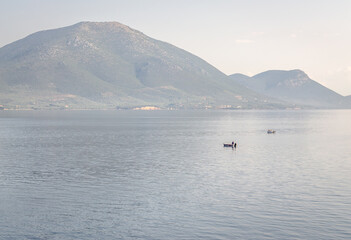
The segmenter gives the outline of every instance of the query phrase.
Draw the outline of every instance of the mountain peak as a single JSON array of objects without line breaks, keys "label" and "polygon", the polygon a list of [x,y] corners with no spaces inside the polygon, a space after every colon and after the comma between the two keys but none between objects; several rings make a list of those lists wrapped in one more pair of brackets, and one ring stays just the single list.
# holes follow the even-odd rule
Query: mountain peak
[{"label": "mountain peak", "polygon": [[269,87],[276,87],[283,86],[297,88],[295,87],[300,87],[305,84],[309,82],[311,80],[306,73],[301,70],[297,69],[293,69],[295,70],[270,70],[253,76],[253,78],[260,79],[265,82],[269,83]]},{"label": "mountain peak", "polygon": [[103,31],[108,32],[122,32],[120,31],[131,33],[140,33],[140,32],[118,22],[91,22],[85,21],[87,22],[81,22],[76,24],[72,26],[83,32],[99,32]]},{"label": "mountain peak", "polygon": [[9,108],[16,106],[23,108],[50,108],[54,107],[75,108],[101,108],[153,106],[179,108],[204,108],[220,106],[225,106],[231,108],[253,108],[277,106],[282,107],[287,105],[276,100],[263,97],[238,84],[234,84],[228,80],[227,76],[203,60],[190,53],[164,42],[153,39],[140,32],[118,22],[81,22],[71,26],[34,33],[23,39],[19,40],[0,49],[0,104],[5,105]]},{"label": "mountain peak", "polygon": [[301,70],[298,69],[294,70],[288,71],[288,76],[286,80],[285,78],[284,84],[289,87],[299,87],[305,84],[311,80],[306,73]]},{"label": "mountain peak", "polygon": [[342,96],[328,89],[309,78],[307,74],[301,70],[297,69],[292,70],[270,70],[256,75],[251,78],[248,78],[241,82],[240,79],[232,78],[234,80],[250,89],[265,95],[297,104],[307,105],[317,107],[328,108],[348,107],[348,106]]},{"label": "mountain peak", "polygon": [[282,74],[289,76],[297,76],[297,75],[301,76],[308,77],[306,73],[303,71],[299,69],[295,69],[291,70],[268,70],[264,72],[258,74],[252,77],[255,77],[269,74],[270,75],[284,75]]}]

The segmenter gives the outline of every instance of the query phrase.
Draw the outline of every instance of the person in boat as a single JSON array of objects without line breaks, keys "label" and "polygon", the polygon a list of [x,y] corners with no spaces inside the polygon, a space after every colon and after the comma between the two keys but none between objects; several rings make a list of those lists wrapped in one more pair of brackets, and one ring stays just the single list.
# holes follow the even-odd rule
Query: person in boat
[{"label": "person in boat", "polygon": [[237,143],[234,143],[233,147],[234,145],[234,149],[235,147],[236,149]]},{"label": "person in boat", "polygon": [[232,143],[233,147],[234,145],[234,140]]}]

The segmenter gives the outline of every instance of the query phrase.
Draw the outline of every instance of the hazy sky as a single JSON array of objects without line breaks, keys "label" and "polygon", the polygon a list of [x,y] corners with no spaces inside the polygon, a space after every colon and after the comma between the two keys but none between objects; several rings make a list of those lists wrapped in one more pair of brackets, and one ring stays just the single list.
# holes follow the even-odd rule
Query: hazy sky
[{"label": "hazy sky", "polygon": [[71,25],[81,21],[117,21],[140,31],[151,37],[167,42],[184,49],[202,58],[226,74],[240,73],[252,75],[271,69],[279,69],[283,70],[300,69],[304,71],[314,80],[343,95],[351,95],[351,0],[213,0],[63,0],[0,0],[0,47],[38,31]]}]

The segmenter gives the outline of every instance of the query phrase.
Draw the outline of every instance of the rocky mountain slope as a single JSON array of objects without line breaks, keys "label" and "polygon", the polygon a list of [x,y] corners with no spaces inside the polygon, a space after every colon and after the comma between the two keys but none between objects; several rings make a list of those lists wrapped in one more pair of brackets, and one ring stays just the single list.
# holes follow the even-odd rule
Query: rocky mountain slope
[{"label": "rocky mountain slope", "polygon": [[307,74],[300,70],[283,71],[279,70],[271,70],[256,75],[252,77],[250,77],[240,74],[234,74],[229,77],[235,82],[242,85],[252,90],[267,96],[275,98],[302,106],[317,108],[349,108],[351,107],[346,98],[335,92],[310,79]]},{"label": "rocky mountain slope", "polygon": [[31,109],[54,108],[74,108],[83,109],[106,108],[131,108],[149,106],[165,108],[215,108],[219,107],[240,108],[285,108],[288,104],[256,93],[239,84],[235,83],[224,74],[203,60],[190,53],[164,42],[153,39],[138,31],[116,22],[97,23],[91,22],[83,22],[68,27],[38,32],[1,48],[0,53],[0,104],[9,108],[26,108]]}]

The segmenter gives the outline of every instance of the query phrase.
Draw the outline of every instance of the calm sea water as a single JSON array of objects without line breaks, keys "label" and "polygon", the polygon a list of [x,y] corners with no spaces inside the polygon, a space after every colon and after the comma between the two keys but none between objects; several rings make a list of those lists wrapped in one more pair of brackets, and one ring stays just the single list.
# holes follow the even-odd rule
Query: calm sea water
[{"label": "calm sea water", "polygon": [[[351,110],[327,111],[155,111],[151,112],[131,111],[54,111],[0,112],[0,239],[190,239],[351,239]],[[237,149],[223,148],[223,143],[234,141],[238,143]],[[276,129],[276,134],[266,134],[269,128]]]}]

